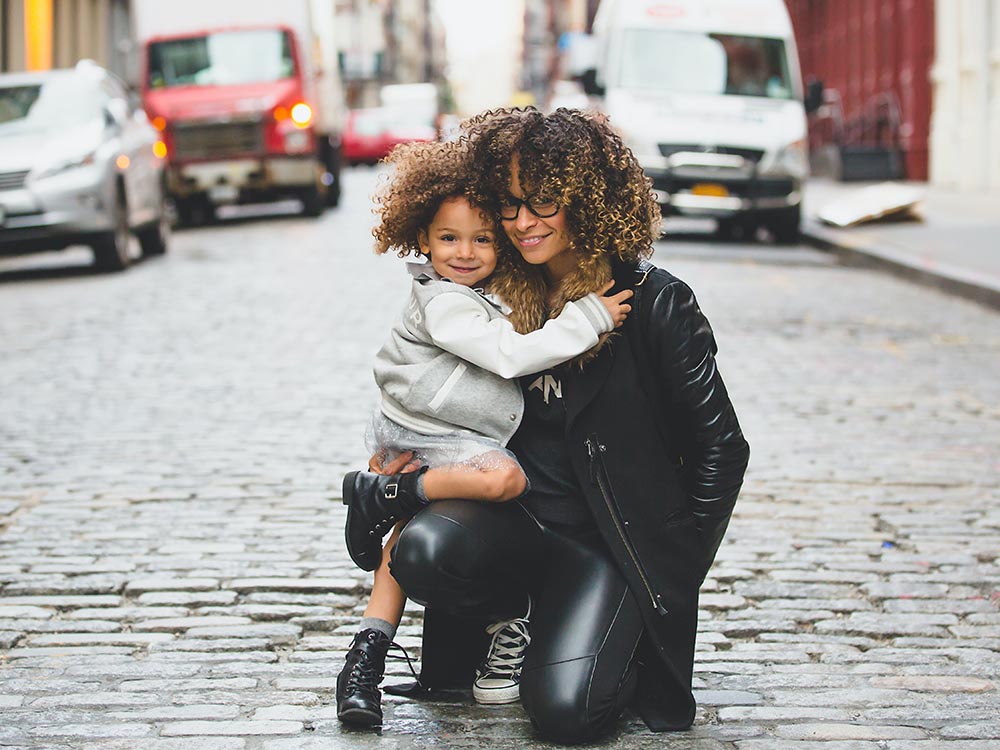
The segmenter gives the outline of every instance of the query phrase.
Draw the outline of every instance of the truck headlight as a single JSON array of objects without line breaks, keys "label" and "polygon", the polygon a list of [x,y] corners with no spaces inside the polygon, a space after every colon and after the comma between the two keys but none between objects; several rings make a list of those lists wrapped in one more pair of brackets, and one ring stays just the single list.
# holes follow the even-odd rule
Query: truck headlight
[{"label": "truck headlight", "polygon": [[309,135],[307,131],[299,130],[294,130],[285,133],[283,137],[285,150],[288,152],[301,152],[309,149],[310,143]]}]

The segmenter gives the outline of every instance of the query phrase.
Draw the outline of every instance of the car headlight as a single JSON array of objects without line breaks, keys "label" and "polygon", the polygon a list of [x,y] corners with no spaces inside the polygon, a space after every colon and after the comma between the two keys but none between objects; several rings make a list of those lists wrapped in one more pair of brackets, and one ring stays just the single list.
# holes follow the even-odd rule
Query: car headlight
[{"label": "car headlight", "polygon": [[765,174],[773,174],[788,175],[798,179],[805,179],[809,173],[808,145],[806,139],[799,139],[788,144],[779,150],[774,157],[761,172]]},{"label": "car headlight", "polygon": [[96,151],[91,151],[84,154],[59,161],[46,167],[34,175],[34,179],[43,179],[51,177],[73,169],[90,166],[94,164],[96,160]]}]

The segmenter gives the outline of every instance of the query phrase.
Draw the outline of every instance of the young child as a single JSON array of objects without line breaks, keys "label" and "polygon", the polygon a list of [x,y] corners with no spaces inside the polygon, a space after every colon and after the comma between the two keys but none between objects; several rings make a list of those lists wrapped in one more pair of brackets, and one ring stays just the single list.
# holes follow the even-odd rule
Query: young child
[{"label": "young child", "polygon": [[[429,262],[407,264],[413,278],[409,303],[375,360],[374,371],[382,401],[369,429],[369,446],[385,466],[398,470],[411,453],[419,469],[406,473],[351,472],[344,478],[343,497],[348,509],[345,536],[351,559],[364,570],[376,570],[371,597],[337,683],[338,718],[346,722],[374,726],[382,723],[380,683],[385,661],[407,598],[389,571],[390,553],[404,523],[432,500],[457,499],[503,502],[522,496],[528,483],[515,457],[504,447],[520,423],[523,410],[522,393],[514,378],[556,366],[595,346],[600,335],[621,325],[629,311],[630,290],[606,298],[593,294],[566,305],[562,313],[536,332],[518,335],[487,292],[490,276],[502,258],[496,250],[501,233],[494,219],[470,198],[475,179],[464,143],[412,144],[397,148],[387,160],[395,169],[386,187],[376,197],[379,222],[374,231],[377,254],[394,248],[402,258],[412,253],[426,256]],[[481,703],[507,703],[517,701],[520,666],[529,640],[526,616],[491,625],[492,644],[473,685],[474,698]],[[393,533],[383,548],[381,539],[392,529]]]}]

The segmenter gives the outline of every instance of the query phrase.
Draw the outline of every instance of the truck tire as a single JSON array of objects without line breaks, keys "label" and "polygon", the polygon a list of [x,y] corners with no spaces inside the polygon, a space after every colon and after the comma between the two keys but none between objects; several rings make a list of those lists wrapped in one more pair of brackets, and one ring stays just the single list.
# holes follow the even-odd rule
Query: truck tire
[{"label": "truck tire", "polygon": [[174,201],[178,227],[191,228],[215,223],[216,219],[215,207],[205,198],[178,198]]},{"label": "truck tire", "polygon": [[341,178],[342,159],[339,147],[328,147],[325,160],[325,164],[326,170],[330,176],[332,182],[327,186],[326,197],[326,205],[330,207],[335,207],[339,205],[342,187]]},{"label": "truck tire", "polygon": [[777,245],[790,245],[799,242],[799,237],[801,214],[801,209],[799,205],[775,212],[774,216],[770,219],[767,225],[773,236]]},{"label": "truck tire", "polygon": [[315,218],[321,216],[326,206],[326,197],[325,192],[319,186],[313,186],[302,191],[300,195],[300,199],[303,205],[302,212],[304,216]]},{"label": "truck tire", "polygon": [[128,214],[126,198],[122,189],[118,187],[115,191],[115,196],[111,210],[111,217],[112,229],[98,236],[91,245],[94,256],[94,266],[100,270],[107,271],[121,271],[127,268],[131,261],[129,250],[131,238],[128,222]]}]

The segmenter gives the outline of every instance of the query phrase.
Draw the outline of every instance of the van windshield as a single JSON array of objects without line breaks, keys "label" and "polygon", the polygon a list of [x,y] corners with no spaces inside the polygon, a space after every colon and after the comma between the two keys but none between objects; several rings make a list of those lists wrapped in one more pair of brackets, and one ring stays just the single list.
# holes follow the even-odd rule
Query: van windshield
[{"label": "van windshield", "polygon": [[245,30],[214,33],[205,36],[158,42],[150,45],[148,83],[153,89],[181,86],[219,86],[270,82],[290,77],[294,74],[294,64],[287,32],[275,30]]},{"label": "van windshield", "polygon": [[680,93],[721,94],[786,99],[794,97],[784,40],[774,38],[654,29],[630,29],[623,33],[617,85],[625,89]]}]

